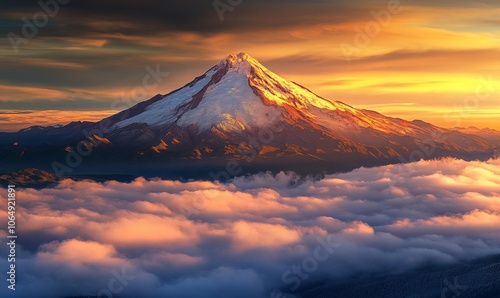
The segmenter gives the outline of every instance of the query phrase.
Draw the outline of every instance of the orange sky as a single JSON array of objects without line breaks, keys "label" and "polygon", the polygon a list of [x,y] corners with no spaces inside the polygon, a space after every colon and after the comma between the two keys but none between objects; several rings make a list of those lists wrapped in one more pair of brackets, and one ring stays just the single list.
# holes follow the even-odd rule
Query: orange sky
[{"label": "orange sky", "polygon": [[[247,52],[277,74],[306,86],[319,95],[358,107],[376,110],[387,115],[407,119],[421,119],[443,127],[474,126],[500,129],[500,68],[497,63],[500,53],[499,5],[487,2],[458,1],[455,6],[428,2],[416,3],[405,1],[389,10],[387,1],[359,1],[346,6],[335,3],[290,5],[289,14],[275,17],[268,26],[261,23],[264,16],[256,13],[257,4],[244,3],[230,12],[226,12],[224,21],[220,21],[215,11],[197,12],[207,16],[194,28],[171,27],[139,33],[143,26],[153,26],[134,19],[111,18],[100,20],[81,17],[76,21],[70,17],[81,7],[68,7],[67,14],[57,17],[54,24],[72,26],[85,22],[87,27],[67,34],[56,34],[53,27],[42,28],[39,35],[14,53],[9,45],[0,46],[0,60],[3,70],[0,76],[0,131],[10,131],[32,125],[44,125],[81,120],[93,121],[115,112],[112,102],[118,98],[133,97],[133,102],[147,99],[158,93],[166,94],[190,81],[231,53]],[[157,66],[170,75],[155,86],[144,88],[141,83],[147,68]],[[18,8],[4,18],[14,20],[29,12]],[[267,8],[270,12],[278,4],[271,1]],[[335,15],[334,10],[342,10],[343,15]]]}]

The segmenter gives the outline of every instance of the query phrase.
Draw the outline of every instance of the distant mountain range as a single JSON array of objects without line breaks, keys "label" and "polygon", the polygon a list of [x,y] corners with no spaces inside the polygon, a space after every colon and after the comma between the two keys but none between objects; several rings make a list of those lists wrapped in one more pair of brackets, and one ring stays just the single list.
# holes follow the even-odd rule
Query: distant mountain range
[{"label": "distant mountain range", "polygon": [[0,186],[5,187],[9,184],[18,186],[33,187],[43,187],[58,183],[57,182],[57,177],[53,174],[41,170],[35,169],[24,169],[8,174],[0,175]]},{"label": "distant mountain range", "polygon": [[0,133],[0,161],[5,172],[34,167],[62,174],[79,173],[125,173],[137,175],[171,177],[180,176],[190,178],[229,176],[262,171],[294,170],[300,173],[315,173],[344,171],[363,166],[371,166],[447,156],[469,159],[485,159],[491,157],[498,147],[490,140],[458,130],[447,130],[419,120],[411,121],[388,117],[374,111],[357,109],[342,102],[325,99],[296,83],[284,79],[273,73],[247,54],[242,53],[228,57],[183,87],[165,95],[159,95],[96,123],[88,122],[73,122],[67,125],[46,127],[34,126],[12,133]]},{"label": "distant mountain range", "polygon": [[498,146],[500,146],[500,131],[494,130],[496,129],[485,128],[481,129],[476,127],[471,127],[466,128],[458,127],[453,128],[452,130],[458,131],[463,133],[478,136]]}]

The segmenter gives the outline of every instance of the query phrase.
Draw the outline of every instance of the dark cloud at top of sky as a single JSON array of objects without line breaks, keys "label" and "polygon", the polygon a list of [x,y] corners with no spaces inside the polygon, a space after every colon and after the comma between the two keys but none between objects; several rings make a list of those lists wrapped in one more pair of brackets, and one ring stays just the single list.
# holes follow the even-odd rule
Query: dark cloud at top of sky
[{"label": "dark cloud at top of sky", "polygon": [[[261,0],[243,1],[228,10],[220,9],[225,12],[223,22],[219,17],[213,1],[185,1],[181,0],[167,1],[154,0],[144,1],[105,1],[91,0],[89,1],[73,1],[61,7],[50,26],[50,30],[43,30],[42,36],[75,36],[97,32],[103,32],[110,33],[107,27],[92,26],[92,22],[123,22],[122,26],[112,28],[117,32],[128,35],[133,34],[154,35],[161,31],[184,32],[193,32],[206,35],[226,32],[252,31],[267,28],[284,27],[335,21],[348,18],[359,13],[341,2],[325,1],[265,1]],[[38,5],[33,5],[33,1],[20,1],[8,4],[2,15],[8,19],[1,33],[6,33],[22,24],[19,14],[29,17],[41,9]],[[219,2],[229,5],[225,0]]]},{"label": "dark cloud at top of sky", "polygon": [[[88,1],[71,1],[65,5],[61,5],[60,11],[50,26],[53,30],[45,30],[40,33],[44,36],[72,36],[97,32],[109,32],[109,28],[92,26],[89,22],[105,22],[120,21],[129,25],[115,28],[116,32],[124,34],[136,34],[151,35],[159,31],[194,32],[207,35],[223,32],[242,32],[293,26],[342,22],[371,16],[366,11],[382,9],[387,7],[389,1],[362,0],[348,1],[338,1],[316,0],[312,1],[294,0],[290,1],[280,0],[249,0],[233,1],[221,0],[217,2],[209,0],[175,0],[167,1],[155,0],[135,1],[131,0],[119,1],[110,0],[104,1],[90,0]],[[36,1],[17,1],[3,4],[1,16],[7,17],[9,21],[5,22],[1,33],[5,33],[20,24],[19,14],[29,17],[41,9]],[[431,6],[470,6],[495,5],[493,1],[474,2],[470,1],[419,1],[410,5]],[[224,13],[224,22],[220,19],[213,3],[221,3],[232,8]],[[401,1],[401,5],[406,5],[407,1]],[[237,5],[231,7],[230,2]]]}]

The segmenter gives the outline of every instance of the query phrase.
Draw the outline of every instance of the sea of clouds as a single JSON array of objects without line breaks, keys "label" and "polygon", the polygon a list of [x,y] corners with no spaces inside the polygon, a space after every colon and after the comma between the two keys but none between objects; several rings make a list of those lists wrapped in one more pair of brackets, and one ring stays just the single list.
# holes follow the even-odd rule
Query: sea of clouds
[{"label": "sea of clouds", "polygon": [[[290,297],[281,292],[295,293],[314,283],[379,273],[399,273],[432,265],[444,265],[488,255],[500,253],[500,159],[485,162],[445,159],[371,168],[363,168],[347,173],[328,176],[320,180],[302,179],[293,174],[259,175],[236,179],[228,184],[200,181],[187,182],[137,179],[130,183],[63,180],[56,187],[43,189],[17,189],[18,234],[17,287],[15,293],[8,289],[4,277],[0,291],[2,297],[56,297],[94,295],[102,297],[252,297]],[[0,267],[3,277],[8,269],[6,238],[6,189],[1,189]]]}]

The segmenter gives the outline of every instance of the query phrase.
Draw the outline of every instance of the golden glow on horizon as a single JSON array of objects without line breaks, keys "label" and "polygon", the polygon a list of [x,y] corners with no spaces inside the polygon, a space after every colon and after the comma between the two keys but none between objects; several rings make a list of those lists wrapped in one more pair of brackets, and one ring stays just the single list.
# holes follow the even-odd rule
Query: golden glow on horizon
[{"label": "golden glow on horizon", "polygon": [[96,122],[102,119],[110,116],[118,112],[117,110],[82,111],[70,111],[48,110],[39,111],[37,110],[0,110],[0,125],[3,131],[15,131],[35,125],[46,126],[58,124],[67,124],[73,121],[89,121]]}]

